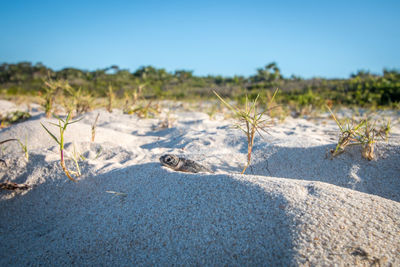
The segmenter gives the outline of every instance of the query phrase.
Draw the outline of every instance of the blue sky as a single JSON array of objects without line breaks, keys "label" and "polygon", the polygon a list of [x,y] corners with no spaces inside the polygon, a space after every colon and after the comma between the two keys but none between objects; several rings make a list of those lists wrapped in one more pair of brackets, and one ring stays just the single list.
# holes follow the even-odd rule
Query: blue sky
[{"label": "blue sky", "polygon": [[23,61],[40,62],[57,70],[66,67],[73,67],[90,70],[108,67],[114,64],[132,71],[143,65],[151,65],[171,71],[178,69],[193,70],[196,75],[253,75],[257,69],[273,61],[277,62],[284,76],[296,75],[304,77],[347,77],[358,70],[367,70],[378,73],[384,68],[400,68],[400,0],[354,1],[251,1],[153,1],[82,1],[44,1],[0,0],[0,62],[13,63]]}]

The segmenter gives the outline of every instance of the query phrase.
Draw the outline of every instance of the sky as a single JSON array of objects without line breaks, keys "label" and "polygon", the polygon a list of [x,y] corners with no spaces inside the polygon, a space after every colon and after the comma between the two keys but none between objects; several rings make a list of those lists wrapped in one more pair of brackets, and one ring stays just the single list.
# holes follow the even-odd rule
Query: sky
[{"label": "sky", "polygon": [[142,66],[151,65],[172,72],[179,69],[191,70],[196,75],[248,76],[256,73],[257,68],[261,68],[271,62],[276,62],[285,78],[294,75],[303,77],[346,78],[362,69],[380,74],[384,68],[400,70],[400,0],[395,0],[301,1],[232,1],[167,1],[145,0],[138,1],[106,0],[86,1],[0,0],[0,63],[15,63],[23,61],[39,62],[56,70],[68,67],[90,70],[102,69],[114,65],[133,71]]}]

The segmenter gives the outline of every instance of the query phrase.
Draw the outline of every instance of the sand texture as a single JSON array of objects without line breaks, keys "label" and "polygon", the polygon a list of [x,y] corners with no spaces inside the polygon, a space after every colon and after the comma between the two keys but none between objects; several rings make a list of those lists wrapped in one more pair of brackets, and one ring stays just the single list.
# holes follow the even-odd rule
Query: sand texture
[{"label": "sand texture", "polygon": [[[40,121],[56,134],[56,128],[48,124],[56,119],[46,119],[38,109],[29,120],[0,130],[0,141],[10,138],[19,138],[28,144],[30,155],[29,162],[25,158],[17,142],[3,144],[1,154],[7,165],[0,164],[0,182],[8,181],[29,184],[31,189],[15,191],[0,190],[0,266],[38,266],[154,266],[186,265],[231,266],[400,266],[400,130],[397,124],[398,114],[394,116],[392,136],[388,143],[378,142],[375,160],[362,159],[359,147],[354,147],[333,159],[329,158],[329,150],[335,147],[338,131],[336,124],[327,117],[316,120],[286,118],[284,122],[273,125],[263,137],[256,137],[252,164],[243,176],[240,173],[246,160],[247,144],[242,131],[231,127],[233,122],[220,116],[212,119],[205,113],[170,109],[174,122],[169,129],[162,126],[163,118],[140,119],[134,115],[127,115],[118,110],[109,113],[104,110],[96,110],[81,116],[82,120],[68,127],[65,138],[67,152],[71,155],[75,149],[86,158],[80,161],[82,175],[75,184],[66,178],[59,163],[59,150],[55,142],[43,129]],[[158,158],[165,153],[171,153],[194,160],[210,169],[215,173],[181,173],[162,166]],[[91,126],[99,112],[95,141],[91,142]],[[1,111],[16,107],[3,100]],[[75,170],[73,161],[68,159],[67,166]]]}]

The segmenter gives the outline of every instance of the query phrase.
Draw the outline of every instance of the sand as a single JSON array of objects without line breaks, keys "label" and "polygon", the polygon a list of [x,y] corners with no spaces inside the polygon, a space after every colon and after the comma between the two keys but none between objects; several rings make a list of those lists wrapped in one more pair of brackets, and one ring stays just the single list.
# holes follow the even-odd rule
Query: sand
[{"label": "sand", "polygon": [[[390,141],[377,143],[377,158],[372,161],[363,160],[359,148],[355,147],[333,159],[327,156],[337,140],[337,127],[327,114],[315,120],[289,118],[272,126],[264,137],[256,137],[252,164],[243,176],[240,172],[246,160],[247,143],[243,133],[231,127],[232,121],[219,115],[212,119],[207,114],[171,107],[163,109],[162,117],[169,113],[175,120],[171,128],[161,128],[163,118],[143,119],[114,110],[112,114],[100,109],[81,116],[82,120],[69,126],[66,133],[66,150],[71,154],[75,149],[86,158],[80,162],[82,175],[75,184],[66,178],[59,164],[59,151],[54,141],[44,132],[40,121],[56,132],[47,122],[57,122],[53,119],[46,119],[38,107],[31,119],[0,131],[0,140],[17,137],[28,144],[30,155],[29,162],[25,159],[17,143],[8,143],[1,153],[8,166],[0,166],[0,180],[29,184],[31,189],[24,191],[0,191],[0,265],[97,266],[164,265],[295,266],[400,266],[400,130],[396,123],[399,117],[397,113],[392,113],[394,124]],[[196,161],[212,169],[214,173],[182,173],[160,166],[159,157],[166,153],[173,153]],[[99,113],[95,142],[90,142],[92,124]],[[1,111],[17,107],[1,100]],[[73,161],[67,160],[67,165],[74,170]]]}]

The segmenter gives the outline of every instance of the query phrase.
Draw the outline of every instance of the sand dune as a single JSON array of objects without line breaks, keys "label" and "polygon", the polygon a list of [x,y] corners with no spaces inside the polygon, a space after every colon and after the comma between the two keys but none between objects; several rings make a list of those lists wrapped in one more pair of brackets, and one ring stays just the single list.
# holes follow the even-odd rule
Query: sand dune
[{"label": "sand dune", "polygon": [[[0,191],[0,265],[91,265],[95,266],[160,265],[178,265],[339,266],[400,265],[400,130],[395,124],[390,142],[377,144],[377,159],[369,161],[362,158],[358,147],[354,148],[332,160],[325,154],[336,145],[337,127],[330,119],[309,120],[289,118],[271,127],[267,135],[256,139],[252,164],[243,176],[240,172],[246,160],[246,139],[239,130],[230,127],[231,121],[220,118],[212,120],[204,113],[175,110],[176,121],[171,128],[160,128],[161,119],[140,119],[117,110],[111,113],[98,109],[84,115],[81,121],[71,125],[66,134],[66,149],[79,151],[86,159],[80,163],[82,175],[75,184],[67,179],[59,164],[58,146],[39,124],[57,120],[47,120],[39,110],[30,120],[0,130],[0,140],[17,137],[27,141],[30,151],[30,161],[25,160],[17,143],[9,143],[2,156],[8,166],[0,166],[0,182],[9,181],[28,184],[33,187],[26,191]],[[197,161],[215,172],[194,174],[177,172],[160,165],[159,158],[164,153],[173,153]],[[100,112],[95,142],[90,142],[91,125]],[[74,164],[70,160],[66,163],[73,170]]]}]

